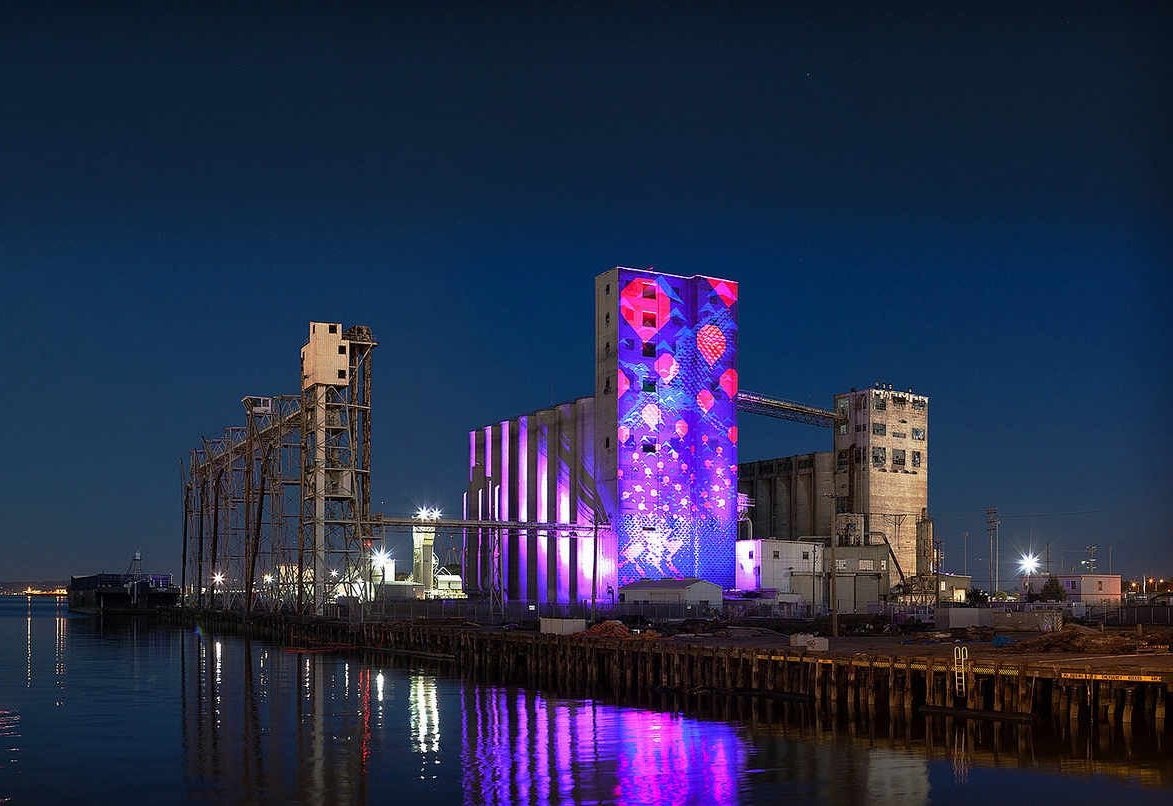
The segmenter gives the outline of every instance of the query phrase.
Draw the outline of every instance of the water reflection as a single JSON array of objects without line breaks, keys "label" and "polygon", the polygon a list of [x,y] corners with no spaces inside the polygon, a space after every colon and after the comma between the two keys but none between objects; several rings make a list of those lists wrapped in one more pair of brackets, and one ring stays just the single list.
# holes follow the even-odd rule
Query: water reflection
[{"label": "water reflection", "polygon": [[54,668],[55,706],[60,707],[64,705],[64,697],[66,689],[66,650],[68,634],[68,611],[66,602],[59,596],[56,601],[56,608],[54,621],[55,627]]},{"label": "water reflection", "polygon": [[1014,767],[1074,798],[1092,776],[1169,786],[1170,763],[1153,744],[1102,747],[1093,732],[1073,737],[1039,728],[918,718],[910,722],[849,725],[818,717],[808,707],[744,699],[659,702],[657,708],[624,707],[591,700],[549,698],[531,690],[472,683],[418,669],[395,668],[384,657],[371,661],[273,647],[238,639],[186,634],[180,647],[186,798],[214,802],[279,802],[332,803],[404,801],[487,803],[758,803],[793,799],[833,803],[924,804],[944,798],[996,798],[1006,779],[970,773],[975,768]]},{"label": "water reflection", "polygon": [[489,686],[465,689],[462,708],[464,789],[466,803],[607,802],[616,801],[650,803],[733,802],[738,799],[738,783],[750,754],[745,740],[734,726],[641,709],[626,709],[590,701],[553,700],[531,691]]}]

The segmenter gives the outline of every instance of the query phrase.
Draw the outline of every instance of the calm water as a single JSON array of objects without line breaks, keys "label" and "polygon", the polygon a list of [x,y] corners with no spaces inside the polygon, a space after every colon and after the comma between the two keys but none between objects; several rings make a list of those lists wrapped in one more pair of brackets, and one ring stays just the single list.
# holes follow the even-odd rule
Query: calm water
[{"label": "calm water", "polygon": [[1086,740],[1052,741],[1022,731],[993,748],[992,736],[922,736],[877,737],[801,724],[748,724],[582,700],[551,698],[521,689],[470,684],[453,677],[339,656],[290,652],[266,643],[156,626],[114,626],[71,615],[53,600],[0,597],[0,803],[130,802],[471,803],[625,802],[634,803],[768,803],[792,800],[844,803],[961,803],[1020,802],[1032,797],[1063,804],[1126,798],[1130,805],[1173,801],[1173,758],[1150,739],[1148,745]]}]

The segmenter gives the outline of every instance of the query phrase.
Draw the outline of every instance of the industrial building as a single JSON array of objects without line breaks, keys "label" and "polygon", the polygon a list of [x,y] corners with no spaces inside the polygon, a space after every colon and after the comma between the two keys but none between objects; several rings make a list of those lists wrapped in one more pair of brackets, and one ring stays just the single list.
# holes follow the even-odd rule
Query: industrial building
[{"label": "industrial building", "polygon": [[683,277],[646,270],[615,268],[595,278],[595,395],[470,431],[470,473],[465,499],[465,519],[534,524],[525,528],[475,528],[466,532],[466,590],[488,594],[497,587],[505,599],[545,602],[593,601],[641,579],[698,577],[728,588],[733,586],[737,512],[737,283],[715,277]]},{"label": "industrial building", "polygon": [[[834,571],[822,554],[809,572],[796,566],[783,583],[754,585],[789,595],[803,572],[811,604],[827,603],[830,574],[848,574],[841,597],[849,610],[884,596],[895,583],[913,590],[934,567],[932,523],[928,518],[927,397],[882,386],[835,395],[832,411],[774,400],[740,390],[737,363],[737,283],[712,277],[682,277],[649,270],[616,268],[595,277],[595,394],[471,430],[464,519],[481,525],[465,530],[465,586],[468,593],[499,596],[501,600],[560,603],[606,600],[638,580],[697,578],[731,589],[742,585],[737,538],[791,541],[804,537],[869,556],[841,556]],[[738,411],[792,419],[831,429],[833,450],[738,465]]]},{"label": "industrial building", "polygon": [[893,563],[887,563],[890,582],[896,584],[933,573],[934,535],[928,513],[928,397],[879,385],[834,396],[834,451],[804,454],[741,464],[738,490],[754,501],[741,535],[790,540],[805,535],[834,538],[839,546],[889,545]]},{"label": "industrial building", "polygon": [[737,542],[737,587],[739,591],[754,591],[778,604],[799,604],[812,607],[814,612],[823,612],[830,602],[831,577],[834,573],[836,608],[841,613],[866,613],[870,605],[885,600],[889,594],[889,552],[885,545],[838,546],[834,560],[830,556],[825,538],[810,537],[796,541],[765,539],[741,540]]},{"label": "industrial building", "polygon": [[634,604],[702,605],[719,609],[723,604],[723,591],[721,586],[704,580],[694,578],[668,579],[644,579],[633,582],[620,588],[619,603]]},{"label": "industrial building", "polygon": [[469,482],[464,501],[465,519],[481,521],[550,524],[545,528],[479,528],[466,530],[464,582],[466,592],[488,595],[498,583],[504,600],[539,602],[578,602],[603,598],[618,587],[616,541],[604,504],[599,499],[595,479],[595,399],[588,397],[470,431]]},{"label": "industrial building", "polygon": [[[1054,574],[1064,593],[1064,601],[1096,605],[1112,604],[1117,605],[1121,603],[1122,595],[1122,577],[1118,574]],[[1027,594],[1040,594],[1050,575],[1045,574],[1036,574],[1022,576],[1023,591]]]}]

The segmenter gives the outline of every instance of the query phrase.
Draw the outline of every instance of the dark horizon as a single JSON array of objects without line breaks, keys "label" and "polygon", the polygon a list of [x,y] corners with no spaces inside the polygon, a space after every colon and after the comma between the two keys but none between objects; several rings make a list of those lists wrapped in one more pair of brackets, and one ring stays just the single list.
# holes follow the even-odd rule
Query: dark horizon
[{"label": "dark horizon", "polygon": [[[0,397],[7,414],[2,577],[43,580],[124,567],[136,549],[153,569],[180,571],[180,463],[201,438],[243,421],[240,397],[297,392],[297,357],[309,320],[371,325],[376,336],[373,501],[398,514],[429,504],[455,514],[466,480],[467,430],[586,394],[592,389],[592,281],[615,264],[732,278],[742,285],[740,371],[744,389],[830,408],[832,394],[879,381],[929,394],[933,458],[929,501],[950,569],[986,578],[984,509],[1001,510],[1003,558],[1050,543],[1053,563],[1069,561],[1094,542],[1121,572],[1173,574],[1171,439],[1161,417],[1170,391],[1169,93],[1168,16],[1152,8],[1036,13],[684,11],[671,15],[644,6],[595,12],[545,6],[533,13],[479,10],[182,16],[5,11],[0,18],[0,118],[0,277],[10,380]],[[742,460],[829,449],[830,436],[817,428],[742,417]]]}]

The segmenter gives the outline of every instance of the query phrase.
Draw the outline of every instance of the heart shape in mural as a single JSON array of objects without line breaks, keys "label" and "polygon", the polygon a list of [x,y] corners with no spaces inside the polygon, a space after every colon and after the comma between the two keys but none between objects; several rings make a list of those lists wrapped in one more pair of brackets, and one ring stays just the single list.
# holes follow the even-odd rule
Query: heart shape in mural
[{"label": "heart shape in mural", "polygon": [[721,329],[711,324],[707,324],[698,329],[696,336],[697,347],[702,356],[711,367],[724,354],[726,347],[726,338]]},{"label": "heart shape in mural", "polygon": [[712,408],[715,399],[711,392],[706,389],[702,389],[697,396],[697,402],[701,409],[706,413]]}]

